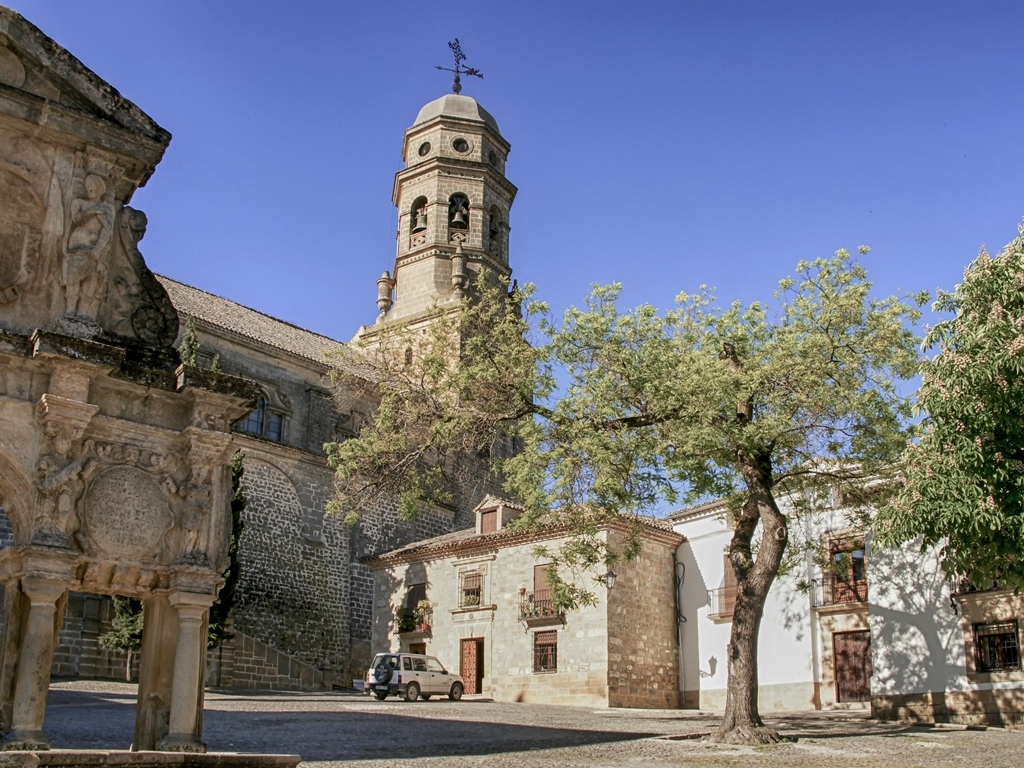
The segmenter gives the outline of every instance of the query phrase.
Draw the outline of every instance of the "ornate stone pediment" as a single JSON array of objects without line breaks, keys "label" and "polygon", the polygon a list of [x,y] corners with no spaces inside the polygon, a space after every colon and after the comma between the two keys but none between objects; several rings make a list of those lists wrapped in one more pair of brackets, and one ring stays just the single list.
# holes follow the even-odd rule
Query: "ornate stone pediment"
[{"label": "ornate stone pediment", "polygon": [[0,195],[5,203],[0,211],[0,329],[27,335],[37,328],[85,338],[168,347],[177,335],[177,316],[164,290],[146,266],[138,247],[147,227],[145,214],[124,205],[151,174],[171,136],[142,112],[18,14],[0,6]]}]

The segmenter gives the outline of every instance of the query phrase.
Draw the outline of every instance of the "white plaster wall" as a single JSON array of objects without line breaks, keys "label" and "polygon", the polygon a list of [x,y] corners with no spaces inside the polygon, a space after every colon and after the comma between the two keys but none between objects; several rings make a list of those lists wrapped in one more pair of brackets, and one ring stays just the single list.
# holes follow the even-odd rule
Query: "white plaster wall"
[{"label": "white plaster wall", "polygon": [[[731,621],[711,620],[706,591],[722,586],[724,571],[723,556],[727,549],[732,533],[721,514],[711,514],[677,523],[674,529],[688,538],[680,548],[679,557],[686,569],[682,593],[683,612],[687,620],[683,627],[683,689],[691,695],[683,697],[688,706],[698,705],[703,709],[723,708],[727,677],[727,647],[730,639]],[[811,709],[815,707],[815,637],[812,631],[810,596],[796,587],[801,573],[781,577],[773,584],[767,600],[759,638],[759,662],[760,702],[763,709]]]},{"label": "white plaster wall", "polygon": [[870,580],[869,601],[873,675],[871,681],[872,696],[924,693],[930,691],[961,691],[967,689],[963,630],[960,616],[950,605],[948,582],[934,550],[921,554],[919,541],[895,549],[869,548]]}]

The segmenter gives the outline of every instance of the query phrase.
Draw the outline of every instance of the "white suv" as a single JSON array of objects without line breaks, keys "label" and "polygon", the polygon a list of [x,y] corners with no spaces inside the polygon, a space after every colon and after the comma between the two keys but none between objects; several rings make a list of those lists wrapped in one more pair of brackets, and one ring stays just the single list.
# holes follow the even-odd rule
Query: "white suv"
[{"label": "white suv", "polygon": [[460,675],[447,671],[435,657],[418,654],[396,653],[382,653],[375,656],[367,673],[364,689],[366,693],[371,693],[379,700],[384,700],[389,695],[403,695],[407,701],[413,702],[419,698],[430,699],[432,695],[446,695],[453,701],[461,700],[464,690],[464,683]]}]

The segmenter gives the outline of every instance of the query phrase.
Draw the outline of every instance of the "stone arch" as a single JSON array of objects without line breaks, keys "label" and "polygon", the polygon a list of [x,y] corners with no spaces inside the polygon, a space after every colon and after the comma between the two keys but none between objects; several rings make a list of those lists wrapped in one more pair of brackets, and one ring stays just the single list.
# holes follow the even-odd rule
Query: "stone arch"
[{"label": "stone arch", "polygon": [[32,521],[34,516],[36,493],[34,485],[21,467],[0,450],[0,506],[6,514],[12,527],[16,544],[26,544],[32,535]]},{"label": "stone arch", "polygon": [[328,655],[342,657],[347,650],[347,609],[342,616],[342,606],[347,608],[348,594],[343,581],[348,563],[335,563],[320,538],[322,523],[314,525],[310,519],[319,506],[310,500],[308,479],[297,478],[263,456],[246,458],[242,484],[248,499],[239,549],[240,577],[234,615],[236,629],[265,644],[315,665],[321,663],[323,657],[310,655],[314,649],[328,649]]}]

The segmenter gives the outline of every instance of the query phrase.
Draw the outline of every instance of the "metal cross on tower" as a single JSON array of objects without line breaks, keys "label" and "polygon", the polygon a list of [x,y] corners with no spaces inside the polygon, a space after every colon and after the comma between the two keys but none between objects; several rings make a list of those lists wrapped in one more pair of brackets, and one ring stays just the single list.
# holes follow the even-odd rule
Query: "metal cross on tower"
[{"label": "metal cross on tower", "polygon": [[461,94],[461,75],[468,75],[483,78],[483,74],[479,70],[474,68],[464,67],[461,64],[466,58],[462,51],[458,38],[448,44],[454,55],[455,61],[455,69],[438,66],[434,67],[437,69],[454,73],[454,80],[452,89],[455,94]]}]

